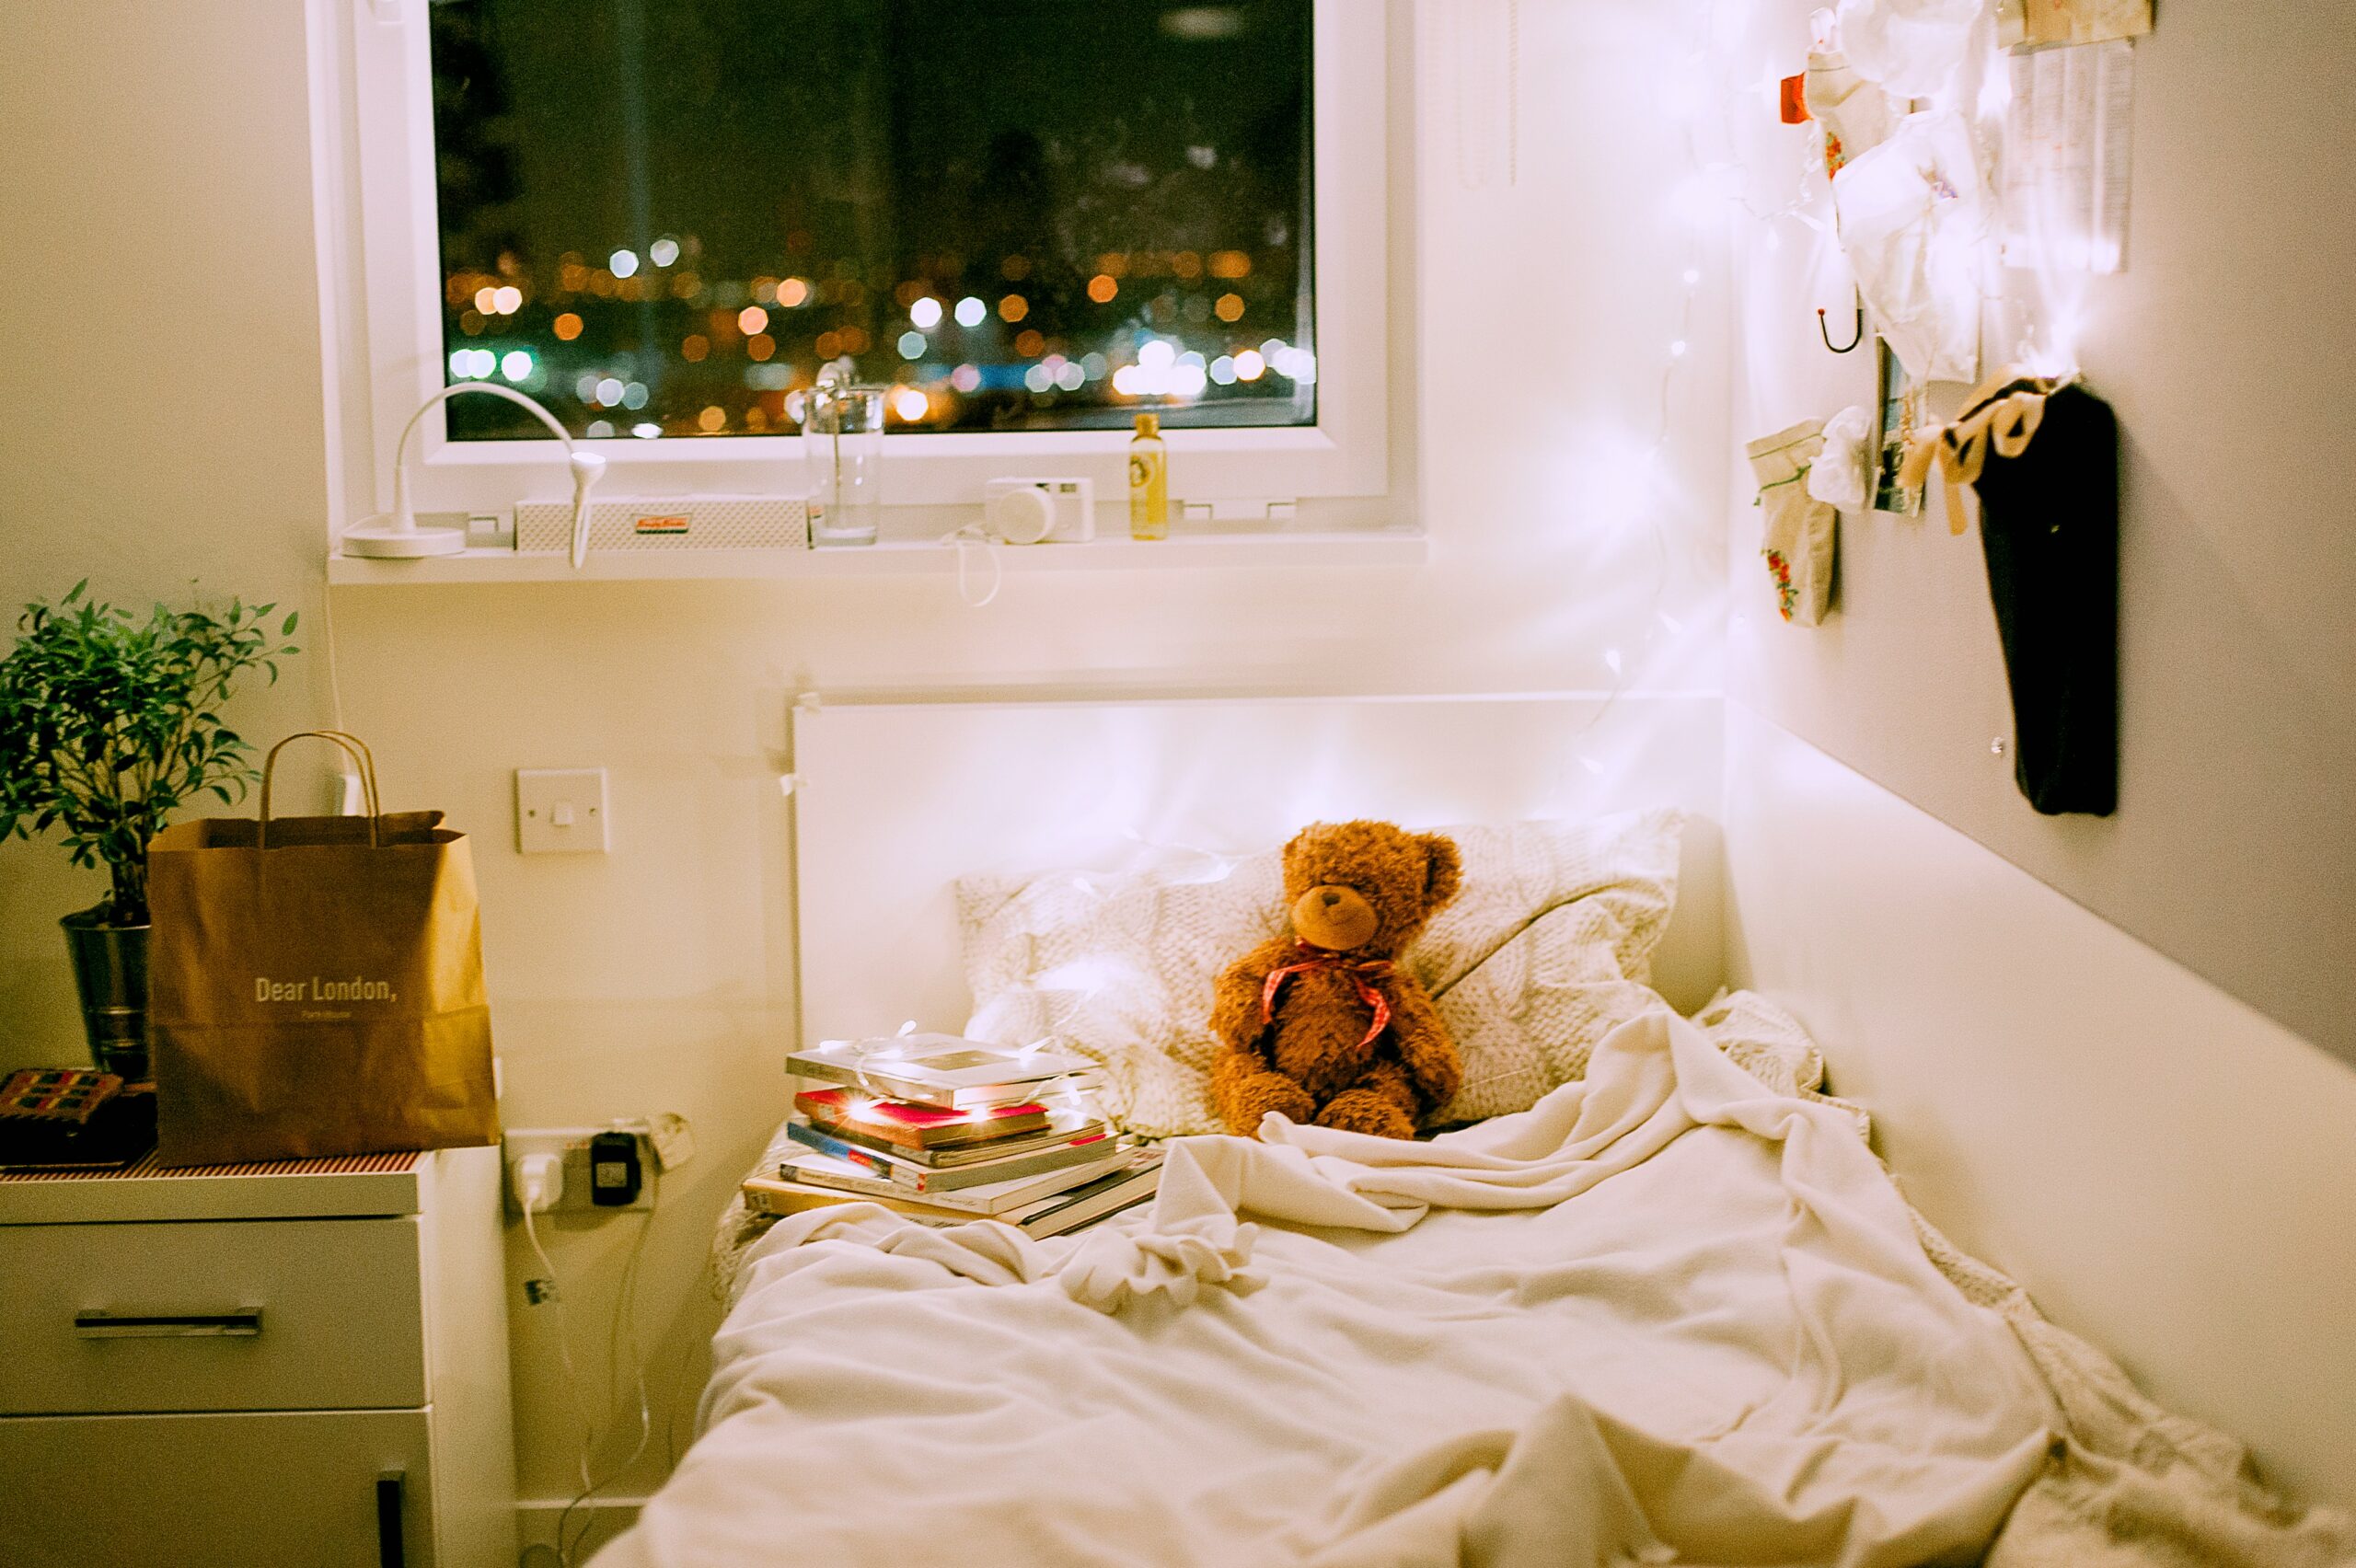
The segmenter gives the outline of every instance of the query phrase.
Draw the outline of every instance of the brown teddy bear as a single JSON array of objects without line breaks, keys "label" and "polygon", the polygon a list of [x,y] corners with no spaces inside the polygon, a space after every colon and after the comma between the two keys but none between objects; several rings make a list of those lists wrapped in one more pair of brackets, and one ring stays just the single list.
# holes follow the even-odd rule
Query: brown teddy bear
[{"label": "brown teddy bear", "polygon": [[1222,1045],[1210,1072],[1214,1101],[1229,1131],[1252,1136],[1270,1110],[1299,1122],[1401,1139],[1412,1136],[1419,1116],[1452,1098],[1461,1078],[1459,1055],[1423,985],[1393,964],[1396,956],[1459,888],[1461,857],[1451,840],[1371,820],[1306,827],[1284,849],[1283,865],[1294,935],[1272,939],[1227,967],[1217,984],[1211,1028]]}]

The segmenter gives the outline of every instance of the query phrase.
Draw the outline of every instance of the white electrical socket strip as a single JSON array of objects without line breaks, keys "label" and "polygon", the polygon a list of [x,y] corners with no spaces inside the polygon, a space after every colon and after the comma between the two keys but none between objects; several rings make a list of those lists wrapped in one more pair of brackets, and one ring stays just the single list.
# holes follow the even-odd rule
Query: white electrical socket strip
[{"label": "white electrical socket strip", "polygon": [[[646,1123],[633,1123],[617,1126],[508,1129],[503,1136],[503,1160],[506,1171],[506,1205],[510,1216],[520,1216],[523,1211],[518,1191],[517,1163],[527,1155],[548,1153],[558,1157],[562,1170],[561,1192],[553,1209],[541,1212],[614,1214],[652,1211],[655,1206],[655,1173],[664,1167]],[[593,1185],[589,1159],[591,1139],[600,1134],[617,1131],[632,1133],[638,1141],[641,1175],[639,1195],[629,1205],[601,1205],[592,1202]]]}]

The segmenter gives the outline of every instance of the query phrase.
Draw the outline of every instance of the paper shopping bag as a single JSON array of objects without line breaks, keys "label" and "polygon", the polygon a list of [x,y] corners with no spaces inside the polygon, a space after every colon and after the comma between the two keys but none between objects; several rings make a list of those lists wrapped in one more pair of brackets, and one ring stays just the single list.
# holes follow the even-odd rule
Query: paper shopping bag
[{"label": "paper shopping bag", "polygon": [[480,968],[479,905],[468,840],[433,812],[383,814],[367,748],[340,732],[304,732],[344,746],[361,765],[367,816],[272,818],[270,782],[283,740],[264,762],[260,820],[206,819],[168,827],[149,845],[151,1031],[161,1163],[180,1166],[490,1144],[499,1139],[488,1012]]}]

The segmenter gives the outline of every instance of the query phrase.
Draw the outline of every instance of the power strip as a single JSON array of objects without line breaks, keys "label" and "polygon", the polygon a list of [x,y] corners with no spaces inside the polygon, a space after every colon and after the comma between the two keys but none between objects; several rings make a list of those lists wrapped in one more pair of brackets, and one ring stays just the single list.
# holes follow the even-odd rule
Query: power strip
[{"label": "power strip", "polygon": [[[656,1173],[660,1167],[654,1138],[645,1123],[615,1125],[507,1130],[503,1138],[507,1213],[519,1217],[524,1212],[518,1191],[517,1166],[525,1156],[549,1153],[559,1158],[562,1183],[555,1205],[539,1212],[602,1214],[650,1212],[655,1208]],[[591,1139],[599,1135],[619,1131],[632,1134],[638,1145],[641,1182],[636,1198],[625,1205],[599,1205],[593,1201],[594,1183],[590,1159]]]}]

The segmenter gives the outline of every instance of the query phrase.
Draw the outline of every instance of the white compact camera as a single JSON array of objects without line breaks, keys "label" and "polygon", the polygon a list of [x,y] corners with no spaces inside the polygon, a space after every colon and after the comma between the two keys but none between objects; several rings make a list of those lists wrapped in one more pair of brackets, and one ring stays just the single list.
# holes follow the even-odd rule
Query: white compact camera
[{"label": "white compact camera", "polygon": [[1093,480],[1083,478],[1014,478],[987,480],[984,493],[985,525],[988,536],[1011,545],[1089,542],[1095,538]]}]

